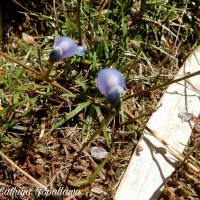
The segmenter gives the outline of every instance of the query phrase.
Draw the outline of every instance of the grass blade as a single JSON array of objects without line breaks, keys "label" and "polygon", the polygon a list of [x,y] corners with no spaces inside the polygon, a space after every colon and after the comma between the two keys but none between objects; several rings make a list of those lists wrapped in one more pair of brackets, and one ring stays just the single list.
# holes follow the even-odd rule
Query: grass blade
[{"label": "grass blade", "polygon": [[87,101],[89,102],[85,102],[81,104],[75,109],[71,112],[65,116],[50,129],[47,133],[47,134],[59,127],[64,123],[75,116],[76,115],[91,104],[91,102]]}]

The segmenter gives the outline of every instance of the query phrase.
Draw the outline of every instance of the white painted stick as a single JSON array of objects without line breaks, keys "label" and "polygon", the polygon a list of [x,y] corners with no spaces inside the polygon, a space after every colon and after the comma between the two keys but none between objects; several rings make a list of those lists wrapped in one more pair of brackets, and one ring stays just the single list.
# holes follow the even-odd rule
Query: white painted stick
[{"label": "white painted stick", "polygon": [[[143,150],[139,154],[135,151],[131,159],[127,169],[122,179],[115,196],[115,200],[152,200],[157,199],[165,184],[177,165],[177,159],[171,154],[167,150],[160,142],[150,135],[145,132],[144,137],[139,143]],[[183,144],[187,144],[187,143],[192,131],[191,123],[187,122],[182,122],[180,118],[178,118],[178,113],[187,106],[188,112],[193,112],[194,116],[198,116],[200,109],[199,90],[200,92],[200,75],[198,75],[189,79],[190,82],[194,87],[192,87],[184,81],[170,85],[160,101],[160,107],[151,117],[147,124],[148,127],[155,132],[169,144],[179,152],[183,152],[184,148]],[[188,58],[180,70],[175,79],[179,78],[188,73],[192,73],[200,70],[200,45]],[[194,89],[194,88],[198,89],[198,91]]]}]

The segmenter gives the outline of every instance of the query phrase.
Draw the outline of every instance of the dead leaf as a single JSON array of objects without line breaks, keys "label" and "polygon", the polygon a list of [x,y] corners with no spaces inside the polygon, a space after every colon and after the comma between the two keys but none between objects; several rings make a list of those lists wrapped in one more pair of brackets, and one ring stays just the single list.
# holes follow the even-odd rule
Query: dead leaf
[{"label": "dead leaf", "polygon": [[28,44],[30,44],[35,45],[36,43],[33,37],[23,32],[22,35],[22,40]]}]

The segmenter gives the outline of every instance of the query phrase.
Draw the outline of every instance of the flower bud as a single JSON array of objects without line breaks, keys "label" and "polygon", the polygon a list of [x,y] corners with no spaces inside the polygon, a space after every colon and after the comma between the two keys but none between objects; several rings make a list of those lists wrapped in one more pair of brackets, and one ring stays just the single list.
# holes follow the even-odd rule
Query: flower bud
[{"label": "flower bud", "polygon": [[54,45],[54,49],[50,54],[49,58],[50,62],[56,62],[63,59],[72,57],[73,56],[76,54],[80,55],[78,56],[82,56],[86,53],[87,49],[87,46],[85,44],[81,46],[79,46],[71,39],[67,37],[62,37],[57,40],[56,40]]},{"label": "flower bud", "polygon": [[105,68],[100,71],[97,77],[97,87],[106,98],[108,102],[116,107],[118,107],[121,105],[120,94],[124,91],[125,85],[125,81],[123,75],[119,71],[112,68]]}]

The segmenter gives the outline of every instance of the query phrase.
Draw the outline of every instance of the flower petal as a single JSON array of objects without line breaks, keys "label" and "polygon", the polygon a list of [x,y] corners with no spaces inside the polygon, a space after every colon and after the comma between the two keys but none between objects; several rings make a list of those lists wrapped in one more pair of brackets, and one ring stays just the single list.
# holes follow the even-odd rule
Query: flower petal
[{"label": "flower petal", "polygon": [[107,68],[100,71],[97,77],[97,86],[103,95],[107,98],[108,102],[112,104],[117,107],[119,107],[121,103],[120,97],[120,93],[122,93],[125,87],[125,81],[123,75],[118,71],[114,69],[111,68]]},{"label": "flower petal", "polygon": [[101,70],[98,75],[97,80],[97,86],[104,96],[107,97],[109,92],[115,87],[119,87],[122,88],[122,92],[125,87],[125,81],[123,76],[119,71],[112,68],[106,68],[102,70]]}]

